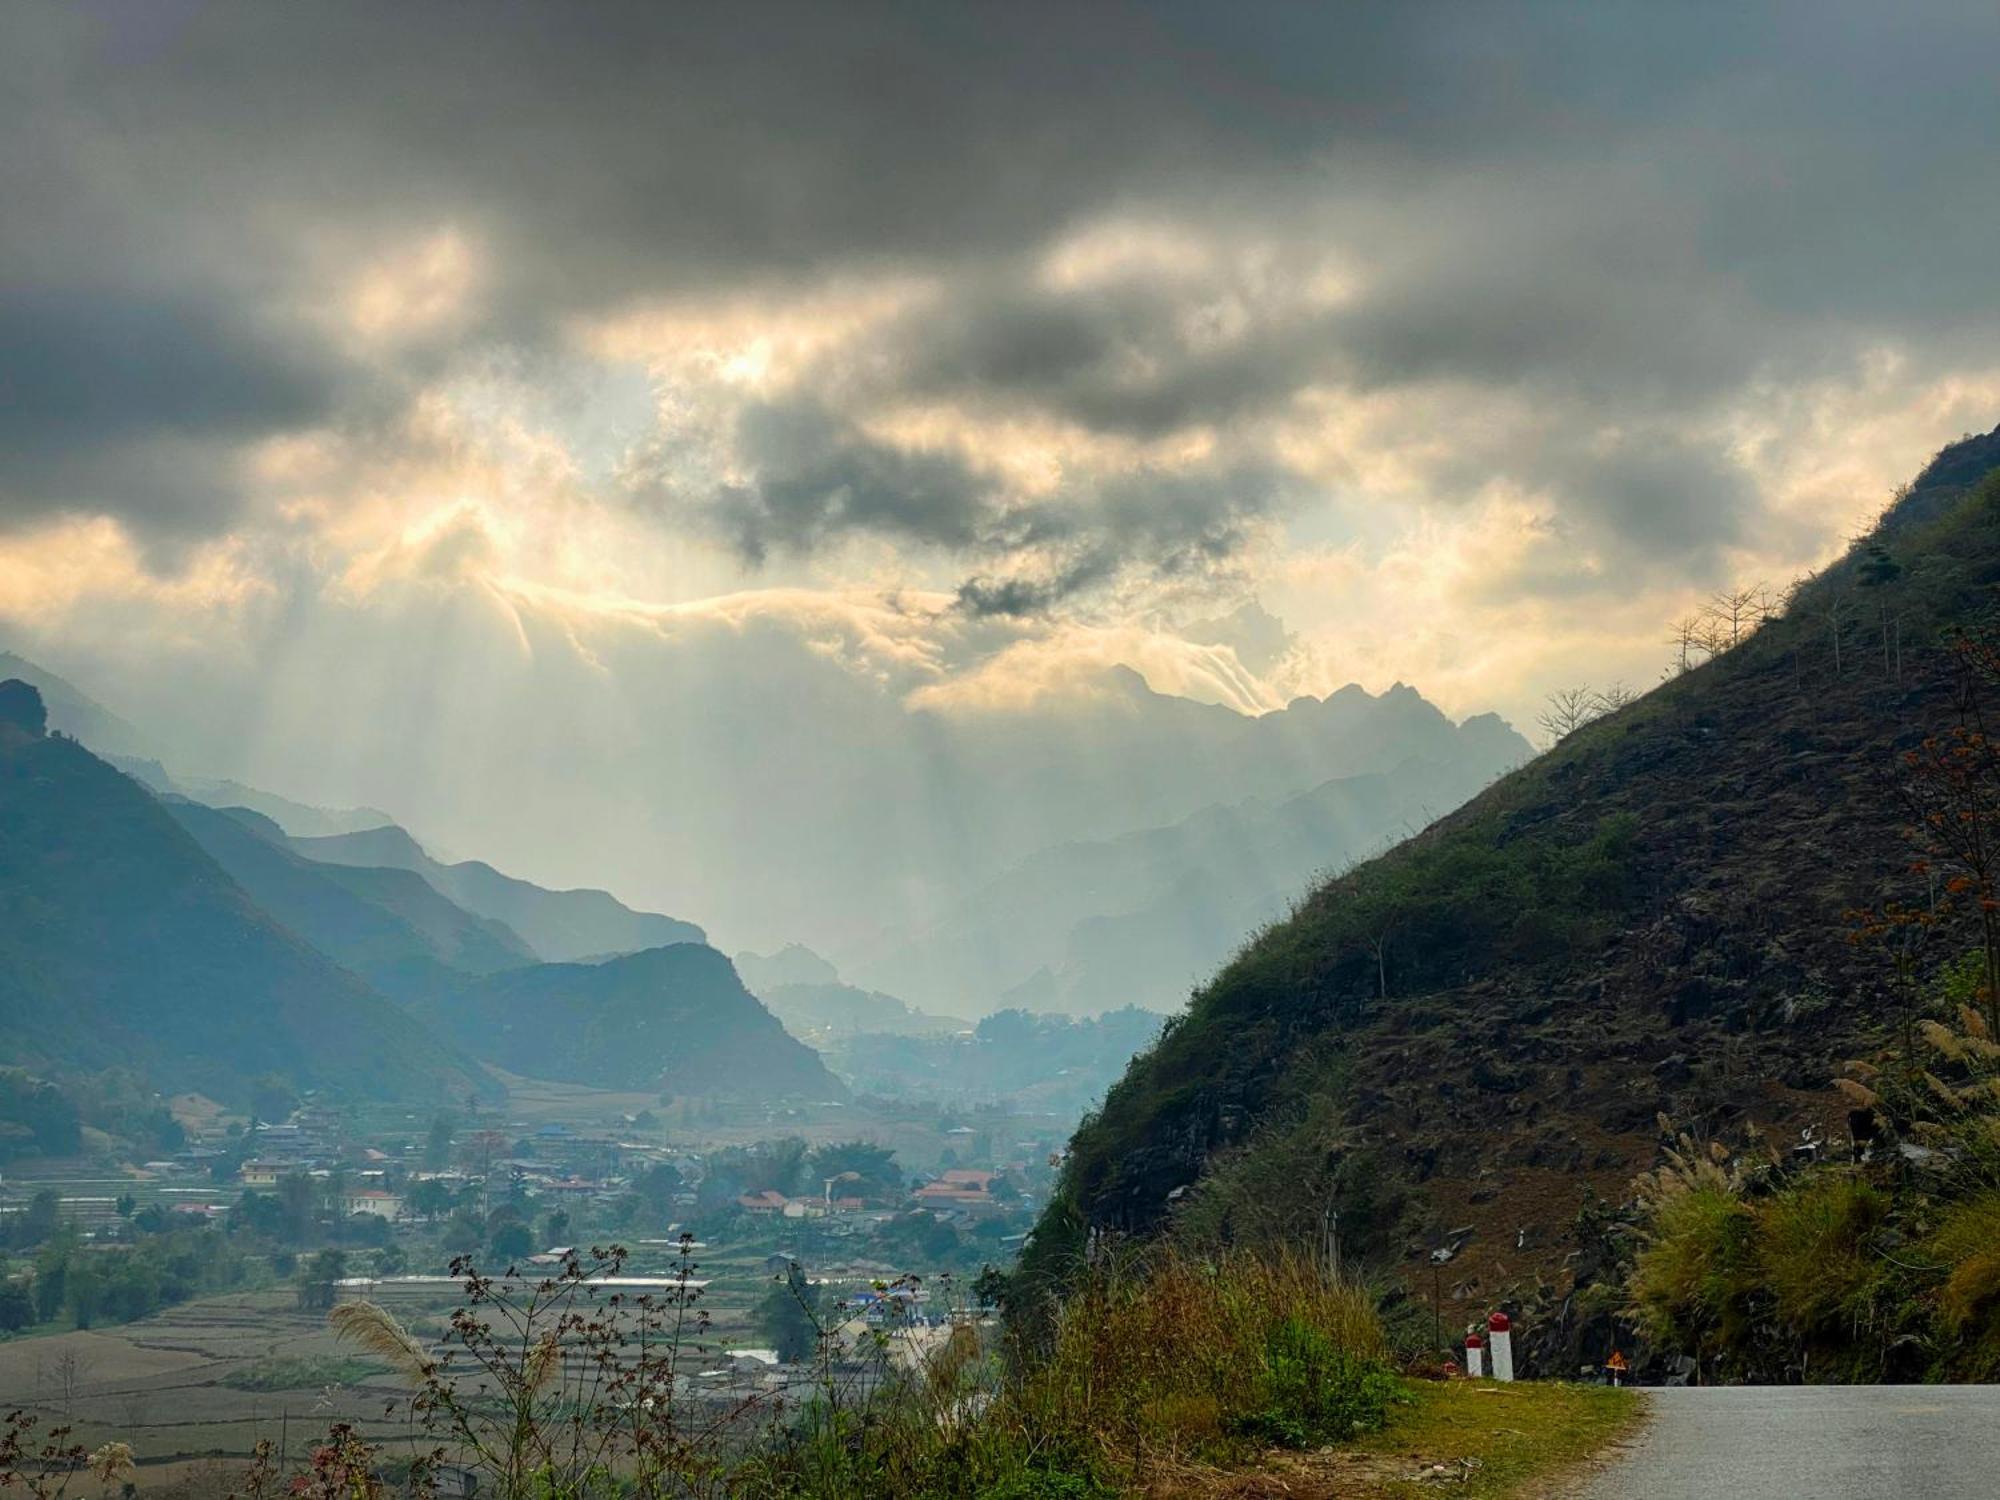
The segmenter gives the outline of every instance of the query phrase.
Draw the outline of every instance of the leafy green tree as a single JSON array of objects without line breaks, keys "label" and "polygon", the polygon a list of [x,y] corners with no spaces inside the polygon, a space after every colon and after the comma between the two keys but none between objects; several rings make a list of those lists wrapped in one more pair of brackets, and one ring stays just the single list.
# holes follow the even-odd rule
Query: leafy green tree
[{"label": "leafy green tree", "polygon": [[451,1165],[455,1122],[453,1116],[448,1113],[440,1113],[434,1117],[428,1129],[424,1151],[424,1164],[429,1170],[436,1171],[444,1170]]},{"label": "leafy green tree", "polygon": [[0,1162],[21,1155],[69,1155],[80,1149],[81,1137],[78,1104],[56,1084],[32,1076],[22,1069],[0,1069]]},{"label": "leafy green tree", "polygon": [[62,1225],[46,1242],[36,1260],[33,1286],[37,1319],[42,1322],[54,1322],[68,1301],[68,1283],[72,1262],[78,1255],[79,1236],[73,1221]]},{"label": "leafy green tree", "polygon": [[301,1172],[292,1172],[281,1178],[277,1185],[277,1198],[280,1209],[283,1236],[292,1243],[301,1244],[312,1234],[318,1204],[318,1192],[310,1177]]},{"label": "leafy green tree", "polygon": [[809,1186],[820,1187],[830,1180],[846,1178],[846,1183],[836,1182],[832,1192],[833,1197],[848,1196],[894,1200],[902,1198],[905,1187],[904,1176],[897,1165],[894,1150],[874,1143],[857,1140],[823,1146],[812,1152],[806,1164],[805,1173]]},{"label": "leafy green tree", "polygon": [[490,1253],[496,1264],[517,1265],[535,1252],[533,1237],[527,1225],[517,1221],[503,1224],[493,1235],[490,1244]]},{"label": "leafy green tree", "polygon": [[553,1245],[560,1244],[570,1228],[570,1217],[566,1210],[558,1209],[549,1214],[544,1223],[543,1232],[548,1244]]},{"label": "leafy green tree", "polygon": [[256,1119],[270,1123],[278,1123],[287,1119],[297,1107],[298,1098],[290,1083],[278,1074],[267,1074],[253,1082],[251,1089],[251,1106]]},{"label": "leafy green tree", "polygon": [[335,1283],[347,1275],[347,1258],[345,1252],[336,1248],[328,1248],[318,1252],[300,1272],[297,1292],[299,1308],[310,1311],[323,1311],[332,1307],[335,1300]]},{"label": "leafy green tree", "polygon": [[685,1190],[684,1180],[678,1170],[670,1164],[663,1163],[650,1167],[633,1180],[632,1192],[640,1210],[646,1215],[655,1218],[664,1218],[672,1213],[674,1196]]},{"label": "leafy green tree", "polygon": [[453,1211],[445,1227],[442,1237],[443,1248],[452,1255],[475,1253],[487,1240],[485,1222],[482,1216],[470,1208],[461,1207]]},{"label": "leafy green tree", "polygon": [[754,1315],[757,1326],[784,1362],[796,1363],[808,1359],[816,1349],[820,1331],[819,1323],[822,1289],[812,1284],[797,1263],[792,1262],[788,1272],[757,1304]]},{"label": "leafy green tree", "polygon": [[238,1200],[227,1221],[230,1233],[250,1233],[270,1239],[281,1238],[284,1227],[283,1207],[275,1196],[247,1188]]},{"label": "leafy green tree", "polygon": [[34,1299],[27,1286],[19,1281],[0,1282],[0,1332],[15,1333],[30,1325],[35,1319]]},{"label": "leafy green tree", "polygon": [[454,1196],[448,1185],[436,1178],[420,1180],[409,1190],[405,1202],[410,1212],[427,1220],[434,1219],[449,1212],[454,1204]]},{"label": "leafy green tree", "polygon": [[137,1209],[136,1198],[128,1192],[120,1195],[115,1201],[114,1208],[119,1218],[128,1220],[132,1218]]},{"label": "leafy green tree", "polygon": [[44,1188],[35,1193],[27,1209],[9,1225],[8,1237],[16,1248],[31,1248],[47,1241],[57,1232],[60,1219],[60,1199],[53,1189]]},{"label": "leafy green tree", "polygon": [[78,1254],[69,1258],[65,1283],[65,1301],[73,1326],[80,1330],[87,1330],[94,1325],[105,1298],[106,1278],[103,1270],[90,1257]]}]

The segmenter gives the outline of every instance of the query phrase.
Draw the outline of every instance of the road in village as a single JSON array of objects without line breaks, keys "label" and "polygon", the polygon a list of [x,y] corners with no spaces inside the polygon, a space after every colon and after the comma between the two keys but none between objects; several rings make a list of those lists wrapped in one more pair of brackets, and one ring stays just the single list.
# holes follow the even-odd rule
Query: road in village
[{"label": "road in village", "polygon": [[2000,1386],[1796,1387],[1713,1387],[1649,1391],[1649,1424],[1577,1492],[1577,1500],[1909,1500],[1989,1500],[2000,1493]]}]

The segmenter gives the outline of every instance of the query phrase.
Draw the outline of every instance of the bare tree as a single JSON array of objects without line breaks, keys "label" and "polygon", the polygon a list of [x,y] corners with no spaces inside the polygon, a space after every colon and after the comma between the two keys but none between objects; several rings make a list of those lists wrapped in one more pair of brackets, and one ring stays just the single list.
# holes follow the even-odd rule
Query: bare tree
[{"label": "bare tree", "polygon": [[1384,927],[1364,937],[1364,942],[1375,964],[1378,984],[1378,1000],[1386,1000],[1387,989],[1386,972],[1386,958],[1393,929],[1389,927]]},{"label": "bare tree", "polygon": [[1821,608],[1821,616],[1829,627],[1833,649],[1835,671],[1837,676],[1842,672],[1842,649],[1843,633],[1849,601],[1843,596],[1835,594]]},{"label": "bare tree", "polygon": [[1623,708],[1636,700],[1638,695],[1621,682],[1614,682],[1594,696],[1598,715],[1608,714]]},{"label": "bare tree", "polygon": [[90,1357],[72,1345],[65,1344],[52,1361],[52,1373],[65,1420],[73,1419],[75,1402],[79,1389],[89,1378],[91,1367]]},{"label": "bare tree", "polygon": [[1714,655],[1719,648],[1713,623],[1705,613],[1698,612],[1676,621],[1668,643],[1676,648],[1677,670],[1683,673]]},{"label": "bare tree", "polygon": [[1576,686],[1549,693],[1544,710],[1537,717],[1537,722],[1548,736],[1552,746],[1601,714],[1598,694],[1588,686]]},{"label": "bare tree", "polygon": [[1712,624],[1719,649],[1731,649],[1754,627],[1758,617],[1757,602],[1759,589],[1722,591],[1712,595],[1702,607],[1702,612]]}]

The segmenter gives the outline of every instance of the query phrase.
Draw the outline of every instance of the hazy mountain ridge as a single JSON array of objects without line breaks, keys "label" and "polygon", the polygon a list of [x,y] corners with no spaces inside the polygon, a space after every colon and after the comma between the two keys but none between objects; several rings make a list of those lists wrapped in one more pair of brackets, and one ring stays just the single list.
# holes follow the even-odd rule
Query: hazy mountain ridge
[{"label": "hazy mountain ridge", "polygon": [[[1043,850],[959,902],[952,915],[901,948],[854,964],[865,982],[897,994],[919,994],[978,1013],[1004,1005],[1082,1013],[1132,1004],[1167,1010],[1264,923],[1282,915],[1299,889],[1447,813],[1531,752],[1525,740],[1491,715],[1468,721],[1443,740],[1444,760],[1407,759],[1384,771],[1333,780],[1276,804],[1257,798],[1205,808],[1174,824],[1099,841],[1062,843]],[[1437,711],[1405,688],[1422,710]]]},{"label": "hazy mountain ridge", "polygon": [[449,978],[439,970],[480,974],[538,962],[532,949],[502,924],[464,912],[411,870],[318,864],[295,854],[278,824],[246,808],[217,809],[181,798],[165,802],[169,812],[264,910],[332,958],[390,994],[399,995]]},{"label": "hazy mountain ridge", "polygon": [[199,1088],[225,1098],[240,1094],[248,1077],[267,1072],[357,1095],[421,1099],[448,1085],[469,1093],[480,1087],[475,1064],[260,910],[146,789],[71,740],[0,723],[0,1045],[8,1061],[88,1068],[139,1066],[166,1088]]},{"label": "hazy mountain ridge", "polygon": [[743,985],[726,957],[703,944],[687,943],[643,951],[591,964],[543,964],[472,980],[412,1003],[418,1014],[489,1061],[515,1074],[614,1088],[765,1099],[799,1096],[838,1100],[846,1093],[813,1050],[793,1037]]},{"label": "hazy mountain ridge", "polygon": [[504,874],[480,860],[446,864],[433,859],[405,829],[392,825],[347,834],[289,840],[292,851],[316,863],[398,869],[413,872],[463,909],[505,925],[547,962],[578,962],[675,944],[707,942],[701,927],[679,919],[631,909],[606,892],[592,889],[550,890]]},{"label": "hazy mountain ridge", "polygon": [[[651,1087],[757,1098],[841,1096],[841,1084],[735,980],[724,957],[694,943],[581,964],[547,964],[502,921],[466,910],[432,884],[431,875],[522,912],[546,942],[700,938],[695,926],[625,908],[600,891],[546,892],[477,864],[440,865],[393,825],[361,835],[296,839],[263,811],[212,807],[175,789],[186,786],[149,760],[136,762],[144,781],[117,770],[71,739],[39,732],[48,711],[17,679],[0,739],[0,1017],[9,1038],[0,1058],[67,1069],[137,1066],[168,1088],[198,1088],[228,1098],[265,1073],[336,1091],[415,1099],[472,1095],[492,1087],[474,1057],[517,1073],[608,1087]],[[301,846],[355,858],[374,849],[412,865],[321,862],[299,852]],[[102,722],[75,707],[90,702],[71,688],[65,722],[86,728]],[[510,984],[481,987],[495,971],[509,971]],[[263,796],[282,811],[319,811]]]}]

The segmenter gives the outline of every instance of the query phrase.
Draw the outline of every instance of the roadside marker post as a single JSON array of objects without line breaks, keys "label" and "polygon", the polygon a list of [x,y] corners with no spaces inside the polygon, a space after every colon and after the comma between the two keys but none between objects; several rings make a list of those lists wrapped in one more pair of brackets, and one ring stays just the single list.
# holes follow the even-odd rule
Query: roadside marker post
[{"label": "roadside marker post", "polygon": [[1465,1362],[1467,1375],[1474,1378],[1484,1378],[1484,1343],[1480,1335],[1475,1331],[1468,1334],[1465,1341]]},{"label": "roadside marker post", "polygon": [[1614,1348],[1605,1366],[1610,1375],[1610,1383],[1615,1387],[1622,1386],[1622,1378],[1629,1368],[1629,1363],[1622,1353]]},{"label": "roadside marker post", "polygon": [[1515,1379],[1511,1345],[1511,1321],[1504,1312],[1495,1312],[1488,1318],[1488,1343],[1491,1352],[1492,1378],[1504,1382],[1511,1382]]}]

